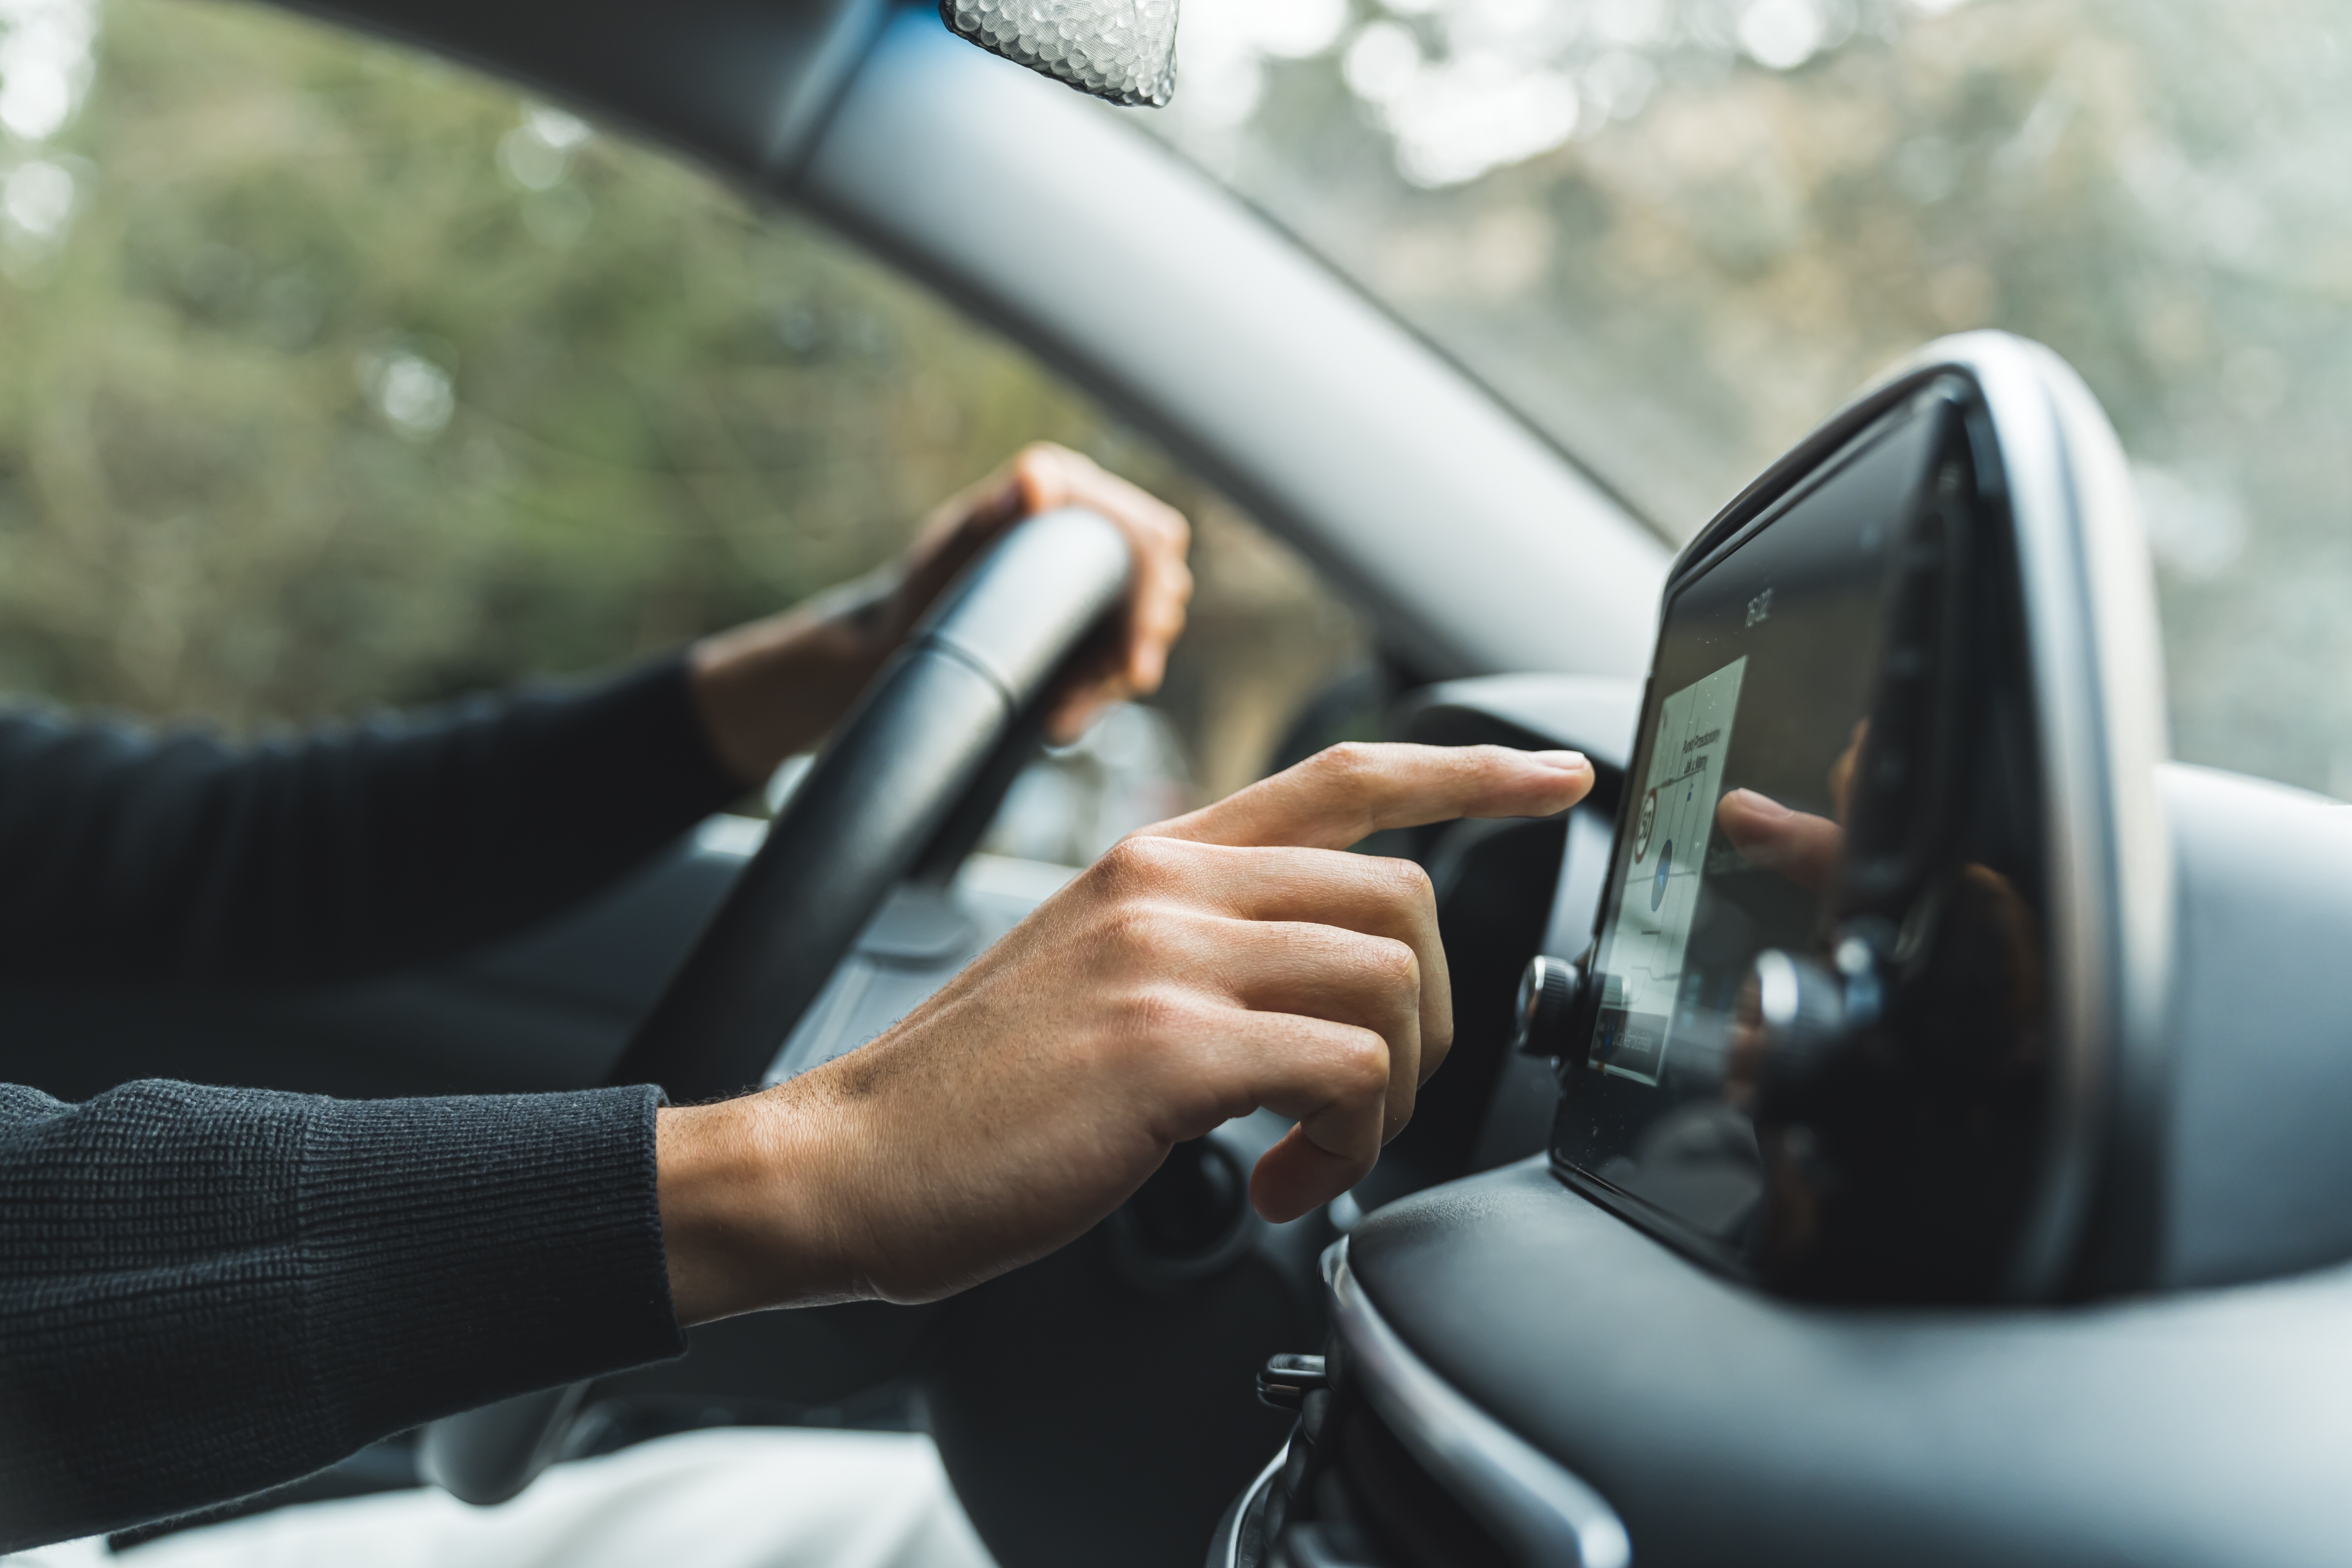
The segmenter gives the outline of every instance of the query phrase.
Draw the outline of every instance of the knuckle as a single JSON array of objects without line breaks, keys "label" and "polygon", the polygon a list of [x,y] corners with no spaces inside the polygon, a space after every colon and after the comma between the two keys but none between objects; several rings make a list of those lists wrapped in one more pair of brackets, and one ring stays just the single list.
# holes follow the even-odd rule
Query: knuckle
[{"label": "knuckle", "polygon": [[1391,880],[1391,891],[1398,900],[1412,906],[1434,906],[1434,884],[1425,868],[1419,862],[1400,858],[1390,858],[1381,862],[1381,869]]},{"label": "knuckle", "polygon": [[1045,507],[1057,504],[1067,497],[1069,469],[1065,450],[1054,443],[1040,441],[1021,447],[1010,466],[1019,480],[1040,496]]},{"label": "knuckle", "polygon": [[1097,933],[1097,947],[1106,955],[1130,967],[1139,963],[1149,964],[1171,946],[1166,914],[1150,904],[1122,900],[1107,912]]},{"label": "knuckle", "polygon": [[1390,1074],[1390,1053],[1384,1038],[1370,1030],[1350,1030],[1338,1051],[1333,1071],[1341,1100],[1350,1101],[1385,1098]]},{"label": "knuckle", "polygon": [[1115,845],[1097,864],[1116,891],[1152,891],[1167,888],[1181,878],[1190,859],[1189,847],[1178,840],[1152,835],[1133,835]]},{"label": "knuckle", "polygon": [[1327,748],[1311,760],[1310,765],[1319,780],[1335,787],[1353,792],[1371,783],[1379,773],[1379,752],[1371,743],[1360,742],[1342,742]]},{"label": "knuckle", "polygon": [[1135,866],[1130,846],[1135,840],[1131,837],[1116,843],[1096,858],[1077,880],[1096,900],[1116,901],[1127,894],[1134,879]]}]

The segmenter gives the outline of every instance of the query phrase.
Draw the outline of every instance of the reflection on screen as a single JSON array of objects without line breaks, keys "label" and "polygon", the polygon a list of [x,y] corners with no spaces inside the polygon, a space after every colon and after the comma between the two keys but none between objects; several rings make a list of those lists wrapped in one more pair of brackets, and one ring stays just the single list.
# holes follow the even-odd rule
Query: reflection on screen
[{"label": "reflection on screen", "polygon": [[1601,1071],[1655,1086],[1663,1067],[1680,997],[1685,956],[1697,907],[1700,885],[1747,657],[1743,656],[1664,700],[1660,711],[1616,908],[1598,968],[1607,980],[1591,1062]]}]

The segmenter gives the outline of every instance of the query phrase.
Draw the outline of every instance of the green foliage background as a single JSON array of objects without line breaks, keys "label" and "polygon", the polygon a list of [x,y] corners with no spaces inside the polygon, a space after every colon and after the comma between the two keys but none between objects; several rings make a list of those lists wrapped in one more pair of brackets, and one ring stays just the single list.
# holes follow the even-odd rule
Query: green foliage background
[{"label": "green foliage background", "polygon": [[[607,663],[778,607],[887,558],[931,506],[1034,437],[1061,439],[1172,496],[1202,523],[1202,627],[1171,690],[1215,783],[1239,782],[1300,688],[1347,650],[1348,623],[1293,560],[1018,353],[801,221],[761,211],[664,156],[598,135],[564,148],[571,127],[466,71],[278,14],[180,0],[107,0],[92,89],[49,156],[74,174],[79,200],[62,245],[0,253],[0,683],[70,702],[242,725],[307,719]],[[443,427],[388,418],[382,368],[403,360],[437,368],[455,397]],[[1241,731],[1212,733],[1211,713],[1273,680]]]}]

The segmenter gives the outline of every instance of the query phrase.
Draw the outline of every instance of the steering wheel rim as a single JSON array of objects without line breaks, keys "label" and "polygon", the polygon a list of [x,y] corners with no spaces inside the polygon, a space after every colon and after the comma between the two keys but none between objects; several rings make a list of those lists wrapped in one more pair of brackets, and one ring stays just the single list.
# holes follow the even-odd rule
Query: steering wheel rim
[{"label": "steering wheel rim", "polygon": [[906,877],[1024,715],[1046,697],[1055,675],[1124,595],[1132,563],[1123,534],[1101,516],[1075,507],[1042,514],[1020,524],[961,577],[880,673],[825,746],[623,1054],[608,1082],[659,1084],[674,1100],[698,1100],[753,1086],[892,889]]},{"label": "steering wheel rim", "polygon": [[[606,1079],[612,1084],[657,1083],[673,1100],[704,1100],[753,1087],[892,889],[916,867],[967,795],[984,783],[992,760],[1048,696],[1058,673],[1124,596],[1133,564],[1124,534],[1099,514],[1070,507],[1022,521],[961,577],[873,681],[823,750]],[[555,1457],[585,1384],[524,1394],[428,1425],[419,1449],[420,1470],[452,1494],[475,1504],[500,1503],[520,1493]]]}]

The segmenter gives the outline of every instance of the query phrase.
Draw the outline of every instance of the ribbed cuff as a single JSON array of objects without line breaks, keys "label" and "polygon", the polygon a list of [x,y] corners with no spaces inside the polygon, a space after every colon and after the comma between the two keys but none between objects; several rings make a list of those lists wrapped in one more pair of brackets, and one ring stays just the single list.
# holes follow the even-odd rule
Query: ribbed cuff
[{"label": "ribbed cuff", "polygon": [[641,1086],[561,1094],[322,1103],[306,1127],[300,1178],[306,1369],[327,1408],[340,1414],[353,1444],[491,1400],[683,1352],[669,1297],[656,1184],[655,1089]]}]

